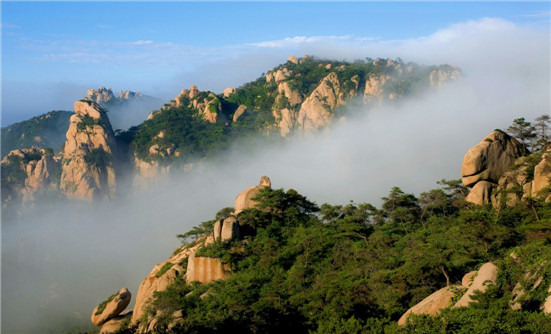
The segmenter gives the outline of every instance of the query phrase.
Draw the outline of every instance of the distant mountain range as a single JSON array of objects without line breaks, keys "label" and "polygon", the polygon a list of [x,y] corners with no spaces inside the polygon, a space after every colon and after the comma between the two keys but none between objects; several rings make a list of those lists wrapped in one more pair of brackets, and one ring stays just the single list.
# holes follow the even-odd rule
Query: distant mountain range
[{"label": "distant mountain range", "polygon": [[42,190],[57,192],[62,197],[86,200],[108,199],[117,196],[117,179],[122,175],[133,180],[134,187],[140,187],[158,176],[182,169],[189,170],[197,160],[216,155],[238,141],[245,143],[250,137],[274,140],[287,140],[326,128],[336,119],[341,120],[355,112],[373,109],[383,102],[394,103],[408,96],[426,93],[460,77],[461,69],[449,65],[427,66],[390,59],[367,59],[351,62],[317,59],[311,56],[299,58],[291,56],[286,62],[268,71],[256,80],[235,88],[228,87],[220,94],[208,91],[200,91],[196,85],[184,90],[174,99],[161,106],[160,100],[130,91],[120,92],[116,98],[112,90],[104,87],[89,90],[85,98],[75,103],[74,113],[66,111],[54,111],[2,129],[3,181],[3,204],[33,201]]}]

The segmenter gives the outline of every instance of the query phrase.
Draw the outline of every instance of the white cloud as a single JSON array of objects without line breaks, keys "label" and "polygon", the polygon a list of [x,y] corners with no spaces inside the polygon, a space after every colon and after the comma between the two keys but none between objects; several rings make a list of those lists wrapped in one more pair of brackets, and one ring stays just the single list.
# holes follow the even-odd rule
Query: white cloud
[{"label": "white cloud", "polygon": [[517,15],[517,17],[537,18],[549,18],[551,15],[551,11],[537,11],[539,12],[535,12],[528,14]]}]

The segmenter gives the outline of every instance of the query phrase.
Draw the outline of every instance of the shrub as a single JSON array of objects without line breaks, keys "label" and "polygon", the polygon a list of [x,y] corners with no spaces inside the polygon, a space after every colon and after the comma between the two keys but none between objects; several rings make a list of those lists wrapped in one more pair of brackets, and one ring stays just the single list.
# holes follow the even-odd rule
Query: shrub
[{"label": "shrub", "polygon": [[84,160],[87,164],[92,165],[98,168],[99,169],[103,169],[109,166],[110,164],[111,159],[110,154],[106,152],[101,148],[95,148],[85,154],[84,159]]}]

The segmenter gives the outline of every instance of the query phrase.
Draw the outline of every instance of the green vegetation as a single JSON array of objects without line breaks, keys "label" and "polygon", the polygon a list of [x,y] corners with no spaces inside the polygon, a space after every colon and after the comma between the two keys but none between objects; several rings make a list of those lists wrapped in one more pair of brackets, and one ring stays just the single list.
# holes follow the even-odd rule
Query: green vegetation
[{"label": "green vegetation", "polygon": [[112,295],[106,300],[100,303],[97,308],[95,315],[98,315],[102,314],[106,307],[108,303],[115,299],[119,294],[119,292],[116,292],[116,293]]},{"label": "green vegetation", "polygon": [[42,159],[42,154],[39,150],[34,152],[27,152],[23,153],[23,157],[15,155],[9,156],[7,163],[2,163],[1,174],[1,183],[3,188],[7,188],[23,184],[27,176],[26,170],[24,169],[27,164],[32,161],[36,161]]},{"label": "green vegetation", "polygon": [[[277,112],[285,107],[297,113],[300,104],[291,106],[290,97],[280,93],[275,79],[267,81],[265,74],[255,80],[237,88],[235,92],[226,97],[204,91],[191,98],[185,95],[179,97],[177,103],[180,107],[174,107],[176,100],[154,113],[154,117],[138,126],[116,133],[123,152],[135,152],[137,157],[148,162],[155,161],[165,164],[178,163],[182,164],[207,157],[211,157],[218,152],[227,150],[235,143],[247,145],[260,134],[269,141],[281,139],[277,122],[281,116]],[[411,63],[405,64],[401,60],[377,59],[357,60],[353,62],[324,60],[305,56],[299,63],[287,62],[270,71],[270,75],[284,81],[303,98],[309,96],[323,81],[331,73],[335,78],[324,82],[341,99],[348,100],[362,93],[369,78],[386,74],[393,77],[389,80],[382,80],[379,88],[398,97],[410,94],[427,87],[431,71],[442,67],[432,66],[421,66]],[[220,114],[216,124],[209,123],[198,109],[206,103],[209,112]],[[334,107],[327,99],[322,105],[331,114],[345,113],[345,106]],[[236,121],[232,121],[236,111],[240,106],[246,106],[246,111]],[[164,130],[164,136],[159,134]]]},{"label": "green vegetation", "polygon": [[[206,122],[197,117],[197,111],[187,107],[181,107],[179,108],[172,108],[164,110],[153,118],[144,122],[140,126],[130,128],[128,132],[123,132],[122,135],[127,137],[126,141],[130,142],[136,154],[140,159],[149,160],[159,160],[166,156],[162,151],[161,154],[154,155],[149,155],[149,148],[155,144],[159,145],[161,151],[165,150],[172,145],[176,145],[177,149],[180,153],[180,160],[187,161],[206,156],[220,150],[229,144],[226,140],[229,130],[222,125]],[[162,130],[165,134],[162,138],[158,135]]]},{"label": "green vegetation", "polygon": [[518,118],[514,120],[512,125],[508,128],[508,132],[522,143],[525,149],[529,149],[534,152],[543,152],[551,143],[551,116],[547,115],[542,115],[536,118],[536,124],[526,121],[524,117]]},{"label": "green vegetation", "polygon": [[159,277],[166,273],[166,272],[175,264],[168,262],[164,264],[155,275],[157,276],[155,277]]},{"label": "green vegetation", "polygon": [[92,128],[97,125],[100,126],[104,126],[104,123],[102,119],[96,119],[86,114],[87,115],[81,116],[80,121],[77,125],[77,130],[80,131],[86,131],[90,128]]},{"label": "green vegetation", "polygon": [[69,126],[69,119],[73,112],[67,111],[63,111],[57,110],[21,122],[15,123],[1,129],[1,145],[2,157],[6,156],[9,152],[16,149],[32,147],[44,148],[51,147],[57,150],[65,140],[65,134]]},{"label": "green vegetation", "polygon": [[103,150],[103,148],[95,148],[85,154],[84,159],[85,163],[92,165],[98,168],[99,169],[103,169],[107,167],[111,164],[111,155]]},{"label": "green vegetation", "polygon": [[[229,279],[205,284],[187,284],[181,277],[165,291],[158,292],[150,310],[150,317],[161,310],[163,315],[159,320],[159,332],[164,332],[174,310],[181,310],[185,316],[174,327],[175,332],[195,333],[218,332],[271,333],[291,332],[312,333],[545,333],[551,332],[551,318],[538,310],[551,284],[551,203],[534,202],[534,211],[527,203],[495,210],[490,206],[475,206],[464,201],[466,190],[458,180],[451,181],[441,180],[441,187],[421,194],[418,198],[395,187],[384,197],[380,209],[368,203],[340,205],[325,204],[318,206],[293,190],[262,189],[256,198],[259,206],[239,213],[241,240],[234,240],[231,244],[215,243],[199,251],[204,256],[220,257],[231,266],[233,274]],[[413,316],[405,327],[397,326],[396,321],[409,308],[442,287],[460,282],[463,276],[489,260],[500,267],[497,285],[476,296],[478,303],[468,308],[446,309],[437,317]],[[521,302],[522,310],[514,311],[510,309],[511,292],[518,281],[528,290]],[[530,290],[539,275],[545,278],[537,288]],[[516,261],[508,255],[513,252],[520,260]]]}]

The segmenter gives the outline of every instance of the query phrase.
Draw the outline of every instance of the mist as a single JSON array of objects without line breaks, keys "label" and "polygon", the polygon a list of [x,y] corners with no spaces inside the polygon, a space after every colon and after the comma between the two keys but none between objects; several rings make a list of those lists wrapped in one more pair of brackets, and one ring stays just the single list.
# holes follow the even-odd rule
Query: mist
[{"label": "mist", "polygon": [[123,100],[122,104],[109,107],[108,116],[113,129],[115,130],[119,129],[126,130],[132,126],[136,126],[144,122],[152,111],[160,109],[166,102],[159,99],[145,96],[138,100]]},{"label": "mist", "polygon": [[[320,52],[320,57],[351,58],[363,52],[363,57],[400,57],[406,61],[413,60],[426,64],[452,63],[463,68],[464,77],[430,93],[371,109],[352,103],[349,116],[323,131],[280,144],[249,149],[238,143],[231,150],[214,161],[204,161],[189,173],[179,173],[143,192],[125,195],[114,201],[89,206],[77,203],[58,203],[51,207],[28,210],[19,220],[2,223],[2,333],[55,332],[91,326],[89,318],[94,306],[125,285],[135,297],[140,283],[155,265],[167,259],[179,244],[177,235],[204,221],[213,219],[219,209],[233,205],[236,195],[249,186],[257,184],[262,175],[270,176],[273,188],[292,188],[316,203],[342,204],[368,202],[378,206],[394,185],[406,192],[415,194],[435,188],[439,179],[459,179],[464,153],[496,128],[506,130],[515,118],[525,117],[529,122],[541,114],[550,114],[549,33],[535,32],[492,21],[451,27],[447,31],[416,41],[374,44],[369,52],[360,47],[355,51],[354,45],[338,48],[338,52],[320,44],[301,45],[293,50],[294,54]],[[461,46],[460,50],[451,48],[448,43]]]}]

